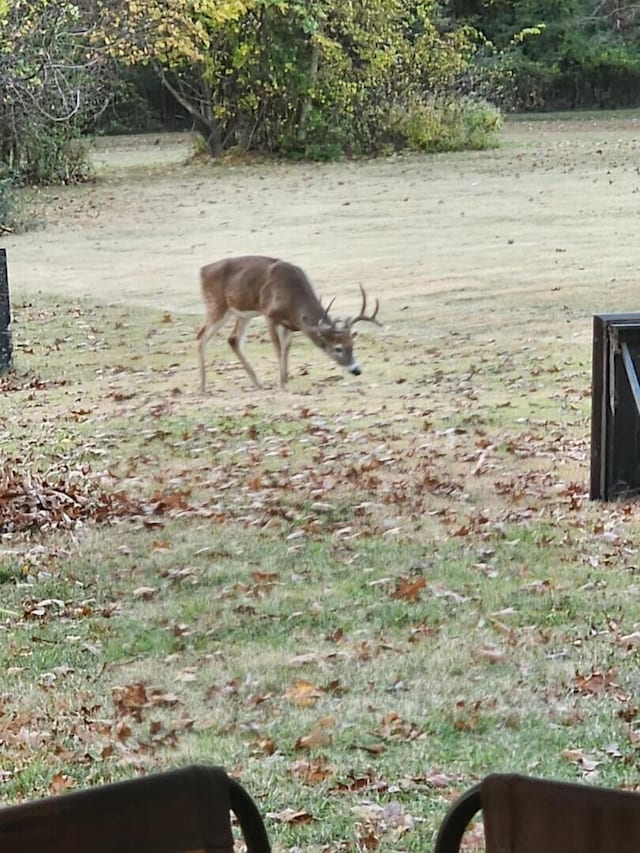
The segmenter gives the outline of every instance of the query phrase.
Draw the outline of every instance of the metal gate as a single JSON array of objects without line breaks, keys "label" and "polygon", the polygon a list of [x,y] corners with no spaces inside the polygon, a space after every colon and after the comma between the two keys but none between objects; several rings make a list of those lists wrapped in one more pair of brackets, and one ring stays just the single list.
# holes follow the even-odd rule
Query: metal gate
[{"label": "metal gate", "polygon": [[591,451],[591,468],[590,495],[592,499],[608,500],[633,496],[640,493],[640,381],[637,374],[640,363],[640,313],[594,315],[593,336]]}]

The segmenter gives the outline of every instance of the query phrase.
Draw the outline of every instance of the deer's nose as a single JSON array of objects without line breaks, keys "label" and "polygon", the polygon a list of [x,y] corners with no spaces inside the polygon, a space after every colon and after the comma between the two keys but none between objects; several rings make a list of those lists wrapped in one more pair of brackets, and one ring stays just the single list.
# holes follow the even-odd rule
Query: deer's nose
[{"label": "deer's nose", "polygon": [[354,375],[358,376],[361,375],[361,371],[360,367],[356,364],[355,364],[350,368],[350,372]]}]

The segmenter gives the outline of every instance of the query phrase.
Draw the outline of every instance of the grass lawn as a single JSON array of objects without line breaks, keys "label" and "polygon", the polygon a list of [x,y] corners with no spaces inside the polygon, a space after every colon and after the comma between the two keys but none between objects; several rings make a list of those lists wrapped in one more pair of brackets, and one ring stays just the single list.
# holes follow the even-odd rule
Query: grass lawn
[{"label": "grass lawn", "polygon": [[[459,282],[427,300],[421,282],[381,293],[369,275],[368,290],[381,298],[382,333],[362,327],[357,356],[366,367],[362,379],[344,378],[306,340],[293,343],[291,392],[275,391],[276,364],[264,329],[257,326],[247,351],[269,388],[256,394],[221,337],[210,344],[208,395],[197,395],[194,335],[198,315],[118,298],[19,290],[14,303],[15,369],[0,384],[0,786],[5,804],[192,762],[223,764],[257,799],[278,851],[426,851],[451,799],[490,771],[514,771],[615,786],[637,787],[640,620],[638,537],[639,510],[634,503],[592,504],[588,499],[591,303],[560,269],[556,279],[531,272],[541,288],[494,286],[489,306],[486,287]],[[442,159],[444,170],[484,169],[479,155]],[[501,156],[511,159],[531,146],[515,140]],[[621,298],[633,299],[630,283]]]}]

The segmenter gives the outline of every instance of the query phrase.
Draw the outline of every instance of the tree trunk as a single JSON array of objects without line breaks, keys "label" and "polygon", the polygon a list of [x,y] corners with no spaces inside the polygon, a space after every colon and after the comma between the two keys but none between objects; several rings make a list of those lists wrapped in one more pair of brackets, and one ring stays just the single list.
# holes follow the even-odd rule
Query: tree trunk
[{"label": "tree trunk", "polygon": [[211,110],[207,110],[208,115],[198,115],[191,113],[196,130],[202,137],[205,141],[210,154],[214,160],[221,156],[224,148],[222,140],[221,130],[219,121],[213,115]]},{"label": "tree trunk", "polygon": [[197,108],[184,93],[179,90],[169,79],[165,71],[161,66],[154,64],[154,68],[158,74],[162,84],[172,96],[186,111],[193,121],[196,130],[205,141],[212,158],[217,159],[223,152],[222,134],[220,124],[213,113],[210,97],[200,99],[203,105],[201,109]]},{"label": "tree trunk", "polygon": [[312,106],[312,95],[317,79],[319,66],[320,50],[318,42],[315,38],[312,38],[311,45],[311,54],[309,72],[309,83],[305,97],[302,106],[300,115],[299,134],[300,139],[304,137],[306,122]]}]

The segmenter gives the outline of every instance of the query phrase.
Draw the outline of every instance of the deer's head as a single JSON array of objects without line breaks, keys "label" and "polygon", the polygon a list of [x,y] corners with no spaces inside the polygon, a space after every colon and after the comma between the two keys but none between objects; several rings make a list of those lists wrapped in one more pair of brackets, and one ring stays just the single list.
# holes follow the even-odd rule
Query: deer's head
[{"label": "deer's head", "polygon": [[366,321],[381,325],[376,318],[379,307],[377,298],[374,313],[370,316],[366,316],[366,306],[367,298],[364,288],[360,285],[362,296],[362,305],[360,313],[353,318],[330,320],[329,311],[333,303],[333,299],[329,304],[320,320],[317,324],[305,327],[305,331],[315,344],[337,363],[354,375],[360,375],[361,371],[353,352],[353,343],[357,333],[352,330],[353,325],[358,322]]}]

